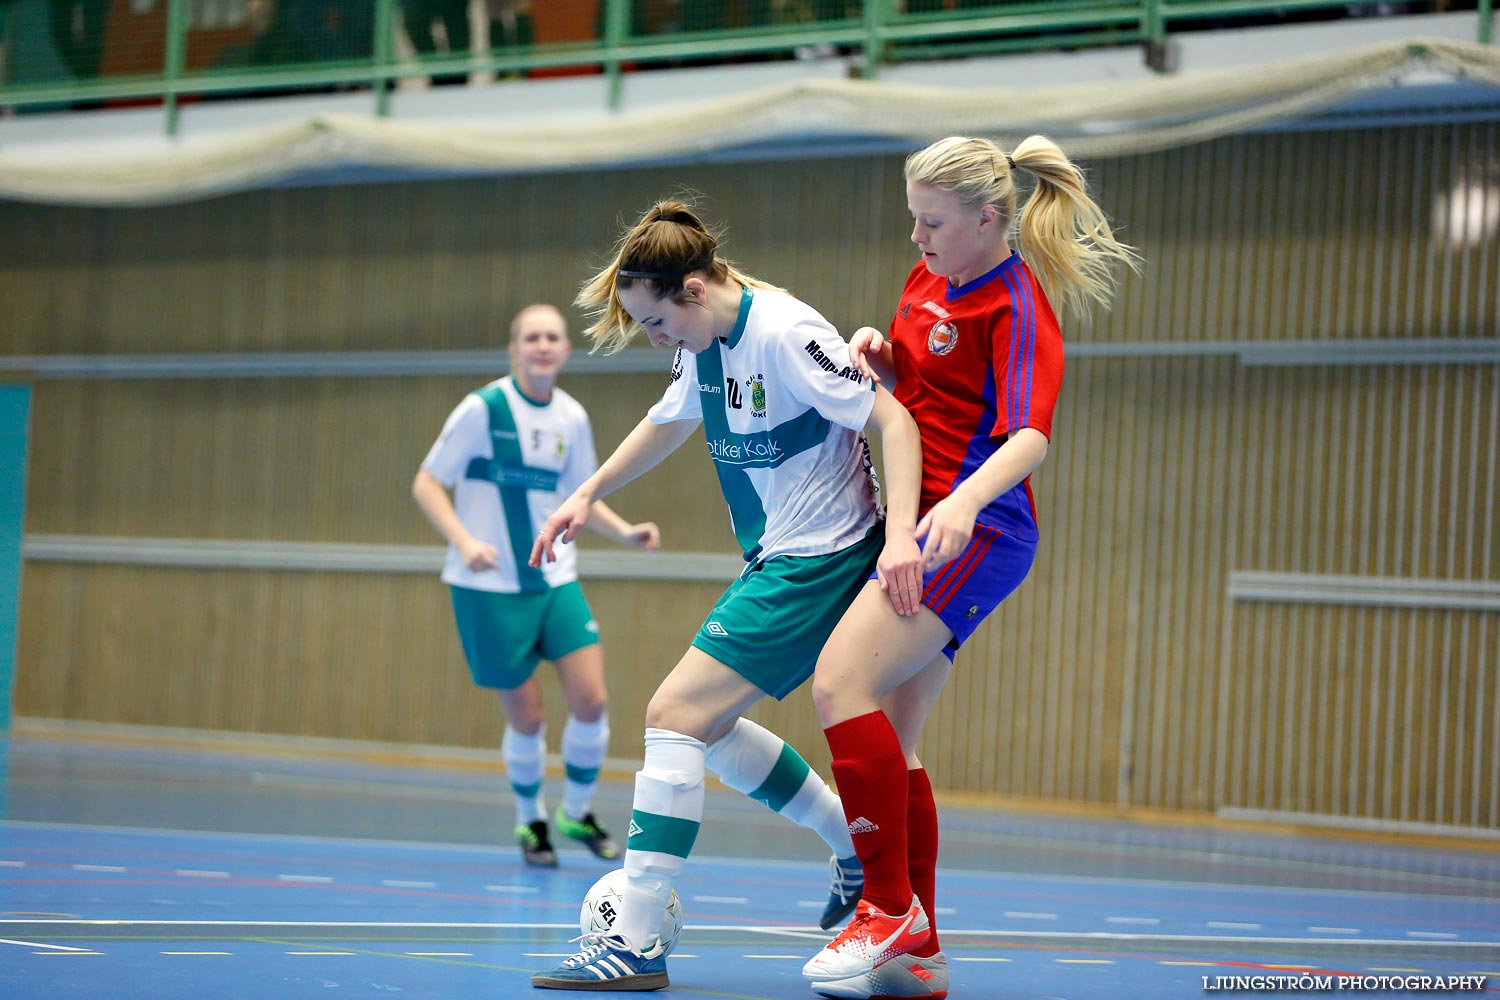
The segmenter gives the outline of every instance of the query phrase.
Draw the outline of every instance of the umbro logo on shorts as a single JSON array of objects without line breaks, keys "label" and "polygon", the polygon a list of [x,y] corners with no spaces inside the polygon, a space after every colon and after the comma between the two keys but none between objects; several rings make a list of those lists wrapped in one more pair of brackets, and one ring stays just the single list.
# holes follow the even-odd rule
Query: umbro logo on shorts
[{"label": "umbro logo on shorts", "polygon": [[730,633],[717,621],[708,621],[705,626],[705,630],[713,635],[722,636],[726,636]]},{"label": "umbro logo on shorts", "polygon": [[851,835],[855,834],[875,832],[880,829],[878,825],[861,816],[857,818],[848,824],[848,829]]}]

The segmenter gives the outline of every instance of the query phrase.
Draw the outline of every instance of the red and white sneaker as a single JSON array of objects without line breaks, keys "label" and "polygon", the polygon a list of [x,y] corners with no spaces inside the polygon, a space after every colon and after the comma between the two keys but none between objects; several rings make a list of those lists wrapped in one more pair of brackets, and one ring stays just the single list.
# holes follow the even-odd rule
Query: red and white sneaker
[{"label": "red and white sneaker", "polygon": [[861,1000],[944,1000],[948,995],[950,981],[947,957],[940,951],[930,957],[920,957],[908,954],[897,956],[864,975],[845,980],[815,982],[811,989],[823,996]]},{"label": "red and white sneaker", "polygon": [[914,895],[907,912],[895,916],[881,912],[862,899],[857,906],[854,917],[846,927],[832,942],[805,964],[802,974],[817,984],[853,979],[870,973],[883,964],[922,945],[930,934],[928,918]]}]

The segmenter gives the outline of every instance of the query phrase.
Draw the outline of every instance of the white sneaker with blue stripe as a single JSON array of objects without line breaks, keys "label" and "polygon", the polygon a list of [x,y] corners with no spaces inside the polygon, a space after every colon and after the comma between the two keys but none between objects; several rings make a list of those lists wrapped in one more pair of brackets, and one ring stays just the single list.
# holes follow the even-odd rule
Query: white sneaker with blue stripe
[{"label": "white sneaker with blue stripe", "polygon": [[648,991],[662,989],[669,985],[665,955],[657,944],[648,950],[655,953],[652,958],[634,951],[622,937],[612,934],[585,938],[583,949],[550,971],[533,975],[531,982],[534,988],[573,990]]}]

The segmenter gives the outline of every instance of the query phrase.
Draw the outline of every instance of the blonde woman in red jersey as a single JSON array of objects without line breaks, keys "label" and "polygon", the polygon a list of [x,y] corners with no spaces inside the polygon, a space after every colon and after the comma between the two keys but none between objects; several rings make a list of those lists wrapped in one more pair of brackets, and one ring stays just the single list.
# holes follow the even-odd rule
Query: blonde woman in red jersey
[{"label": "blonde woman in red jersey", "polygon": [[[905,165],[906,192],[921,260],[910,273],[887,334],[862,327],[851,340],[851,354],[863,371],[889,388],[914,416],[922,436],[923,471],[918,538],[925,537],[923,606],[911,618],[896,615],[876,583],[867,584],[825,645],[815,670],[812,693],[833,755],[833,771],[866,880],[863,898],[849,926],[803,968],[816,993],[839,997],[946,997],[950,977],[932,920],[938,829],[930,782],[914,751],[924,722],[952,668],[955,653],[981,622],[1027,576],[1039,537],[1028,477],[1045,459],[1064,362],[1058,318],[1069,318],[1112,300],[1114,265],[1138,263],[1134,251],[1116,239],[1103,212],[1088,195],[1082,174],[1053,141],[1033,135],[1007,154],[988,140],[952,136],[911,155]],[[1037,186],[1018,214],[1018,253],[1010,241],[1017,215],[1016,171],[1030,173]]]}]

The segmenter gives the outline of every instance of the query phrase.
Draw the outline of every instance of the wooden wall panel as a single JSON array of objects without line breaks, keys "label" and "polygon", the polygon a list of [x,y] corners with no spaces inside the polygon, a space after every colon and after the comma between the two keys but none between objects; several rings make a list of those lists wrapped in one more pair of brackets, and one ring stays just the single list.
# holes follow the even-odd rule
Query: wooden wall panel
[{"label": "wooden wall panel", "polygon": [[[700,192],[709,217],[728,228],[728,254],[767,280],[786,284],[845,330],[862,323],[884,324],[913,258],[898,157],[868,157],[390,184],[257,191],[181,206],[111,211],[0,203],[0,300],[7,304],[0,354],[487,348],[515,310],[531,300],[569,303],[580,282],[603,262],[620,229],[655,197],[683,190]],[[1144,276],[1127,279],[1119,307],[1092,327],[1069,331],[1074,340],[1119,341],[1303,340],[1406,336],[1485,336],[1493,333],[1500,258],[1494,239],[1463,247],[1448,244],[1445,194],[1454,184],[1486,178],[1500,157],[1500,124],[1492,123],[1240,136],[1171,151],[1089,165],[1097,195],[1149,261]]]},{"label": "wooden wall panel", "polygon": [[[409,497],[411,480],[451,410],[467,392],[493,377],[484,372],[472,378],[51,381],[37,383],[33,425],[37,444],[31,466],[27,528],[33,533],[415,544],[441,541]],[[727,514],[699,433],[654,472],[625,487],[610,502],[627,517],[662,519],[666,548],[735,552]],[[663,375],[566,376],[563,386],[587,402],[600,456],[606,455],[640,420],[666,384]],[[701,497],[663,510],[657,497]],[[588,536],[585,544],[611,544]]]},{"label": "wooden wall panel", "polygon": [[[1144,274],[1126,279],[1116,310],[1067,336],[1115,355],[1071,355],[1049,459],[1034,479],[1044,538],[1033,575],[966,647],[921,749],[943,789],[1184,810],[1232,806],[1500,827],[1496,613],[1230,600],[1230,575],[1248,570],[1494,583],[1500,573],[1500,367],[1490,363],[1253,366],[1200,349],[1227,342],[1496,338],[1500,241],[1452,244],[1442,222],[1446,190],[1500,160],[1500,123],[1258,135],[1089,165],[1098,195],[1148,261]],[[706,194],[708,215],[728,225],[730,257],[814,303],[842,328],[885,322],[912,257],[897,157],[876,157],[256,192],[173,208],[103,211],[0,204],[0,351],[8,354],[498,348],[511,313],[530,300],[567,302],[627,220],[656,195],[689,186]],[[19,714],[492,746],[496,714],[467,688],[441,586],[423,577],[150,570],[30,564],[25,572]],[[30,533],[435,544],[407,492],[413,472],[455,401],[491,374],[471,377],[37,382],[27,528]],[[587,586],[605,627],[615,695],[613,755],[634,756],[645,701],[719,591],[714,585],[592,582]],[[727,518],[699,439],[611,501],[628,517],[657,519],[672,550],[732,552]],[[573,375],[563,383],[591,409],[601,455],[626,434],[660,392],[660,375]],[[803,693],[756,711],[822,767],[827,751]],[[443,660],[442,679],[418,690],[411,662]]]},{"label": "wooden wall panel", "polygon": [[[18,714],[106,722],[458,746],[498,747],[501,721],[496,699],[472,686],[453,625],[447,589],[434,576],[190,570],[30,563],[22,580],[27,604],[19,640],[19,659],[29,667],[17,675]],[[646,703],[661,677],[674,665],[721,588],[711,584],[593,581],[587,590],[604,635],[612,694],[613,754],[638,757]],[[551,672],[543,668],[550,717],[562,731],[562,701]]]},{"label": "wooden wall panel", "polygon": [[1500,662],[1497,652],[1496,615],[1442,610],[1316,607],[1304,605],[1253,604],[1237,610],[1229,659],[1229,732],[1221,804],[1253,809],[1354,816],[1368,819],[1494,828],[1496,824],[1497,762],[1493,751]]}]

